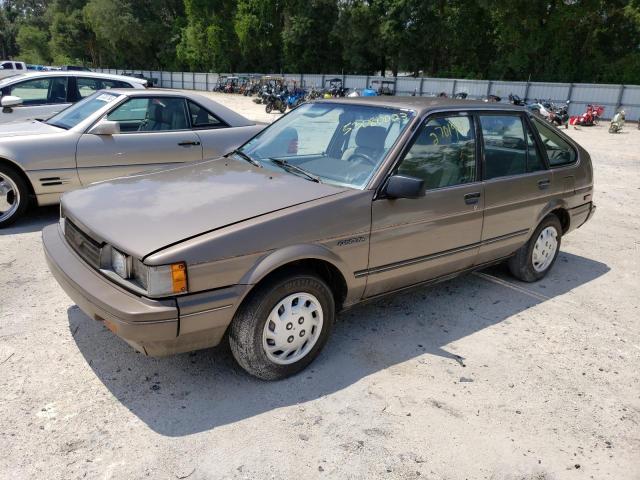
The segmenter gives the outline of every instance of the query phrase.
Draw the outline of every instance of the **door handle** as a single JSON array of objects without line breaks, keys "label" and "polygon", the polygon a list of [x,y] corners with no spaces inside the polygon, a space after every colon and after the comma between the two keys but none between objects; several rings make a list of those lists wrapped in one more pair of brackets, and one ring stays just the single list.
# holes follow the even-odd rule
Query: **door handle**
[{"label": "door handle", "polygon": [[551,182],[549,179],[545,179],[544,180],[540,180],[537,184],[539,189],[542,190],[546,189],[550,186]]},{"label": "door handle", "polygon": [[200,142],[198,141],[186,141],[178,143],[179,146],[196,146],[200,145]]},{"label": "door handle", "polygon": [[480,192],[477,192],[473,193],[465,194],[464,197],[465,203],[469,205],[478,204],[481,194]]}]

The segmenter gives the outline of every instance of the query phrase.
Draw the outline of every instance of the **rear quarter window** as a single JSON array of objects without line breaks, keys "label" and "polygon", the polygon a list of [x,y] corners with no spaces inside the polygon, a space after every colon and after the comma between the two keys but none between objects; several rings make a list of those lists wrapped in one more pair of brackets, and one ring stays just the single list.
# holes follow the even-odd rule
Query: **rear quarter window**
[{"label": "rear quarter window", "polygon": [[546,125],[538,119],[534,119],[534,123],[541,140],[543,149],[545,150],[551,167],[556,167],[573,164],[577,159],[577,154],[574,148],[555,131],[555,127]]}]

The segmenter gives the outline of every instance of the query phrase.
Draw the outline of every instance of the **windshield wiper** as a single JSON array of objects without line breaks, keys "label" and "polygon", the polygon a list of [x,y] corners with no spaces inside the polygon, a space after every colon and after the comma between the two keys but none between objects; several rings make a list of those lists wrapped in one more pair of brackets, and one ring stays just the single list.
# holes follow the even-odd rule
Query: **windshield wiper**
[{"label": "windshield wiper", "polygon": [[317,183],[322,183],[319,177],[306,170],[299,166],[290,163],[286,160],[281,159],[277,158],[269,158],[269,160],[282,168],[287,171],[291,171],[299,173],[306,177],[310,180]]},{"label": "windshield wiper", "polygon": [[232,153],[240,157],[255,166],[262,168],[262,165],[257,161],[242,151],[238,149],[237,149],[232,152]]}]

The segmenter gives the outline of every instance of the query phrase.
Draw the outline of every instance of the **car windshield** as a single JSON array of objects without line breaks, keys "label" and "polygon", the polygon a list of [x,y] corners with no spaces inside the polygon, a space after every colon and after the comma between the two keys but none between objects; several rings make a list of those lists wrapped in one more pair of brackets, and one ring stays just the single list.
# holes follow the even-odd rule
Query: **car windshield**
[{"label": "car windshield", "polygon": [[60,128],[69,129],[74,127],[78,124],[86,119],[91,115],[102,108],[107,104],[111,103],[121,96],[117,94],[98,92],[69,107],[48,119],[46,123]]},{"label": "car windshield", "polygon": [[364,188],[413,117],[413,111],[344,103],[322,102],[302,105],[263,131],[240,149],[240,154],[268,168],[285,170],[312,180],[360,189]]}]

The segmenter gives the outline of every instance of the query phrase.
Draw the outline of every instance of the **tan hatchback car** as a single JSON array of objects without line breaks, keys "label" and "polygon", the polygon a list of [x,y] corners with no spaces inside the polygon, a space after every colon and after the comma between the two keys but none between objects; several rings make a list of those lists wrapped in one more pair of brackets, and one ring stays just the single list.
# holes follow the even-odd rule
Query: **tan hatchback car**
[{"label": "tan hatchback car", "polygon": [[589,154],[564,134],[515,106],[443,99],[363,97],[305,104],[287,114],[227,157],[154,173],[105,182],[63,195],[60,224],[45,228],[42,237],[51,272],[80,308],[144,354],[159,356],[214,346],[227,337],[236,360],[251,374],[264,379],[282,378],[300,371],[316,357],[329,337],[337,312],[371,298],[442,280],[504,260],[518,279],[529,282],[542,278],[554,264],[562,236],[584,224],[594,214],[592,169]]}]

